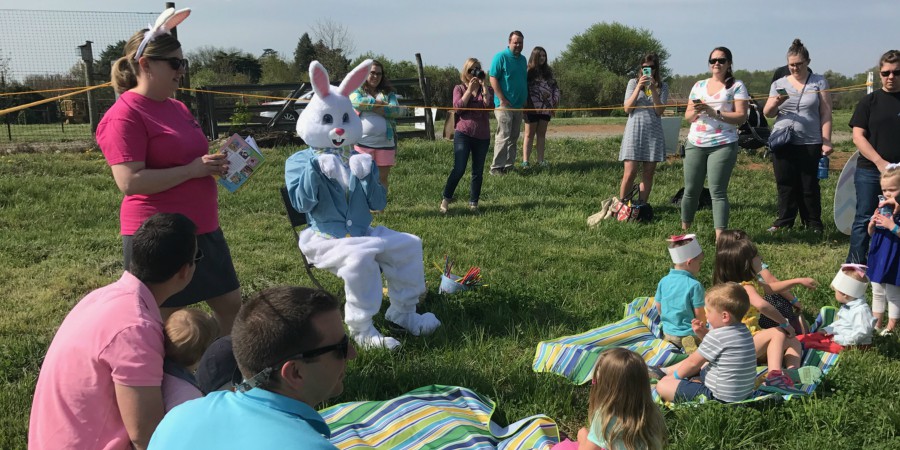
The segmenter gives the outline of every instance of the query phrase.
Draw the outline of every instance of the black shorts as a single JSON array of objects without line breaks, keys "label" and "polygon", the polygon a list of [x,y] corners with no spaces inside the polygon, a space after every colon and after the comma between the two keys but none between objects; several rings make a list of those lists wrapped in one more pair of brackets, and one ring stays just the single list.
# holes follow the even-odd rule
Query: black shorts
[{"label": "black shorts", "polygon": [[[185,289],[169,298],[161,307],[180,307],[195,304],[230,292],[240,287],[232,261],[229,248],[220,227],[215,231],[197,236],[197,243],[204,256],[197,264],[192,280]],[[124,266],[127,270],[131,257],[133,235],[123,236],[123,252]]]},{"label": "black shorts", "polygon": [[548,114],[529,113],[525,113],[524,121],[527,123],[535,123],[541,121],[549,122],[551,120],[551,116]]}]

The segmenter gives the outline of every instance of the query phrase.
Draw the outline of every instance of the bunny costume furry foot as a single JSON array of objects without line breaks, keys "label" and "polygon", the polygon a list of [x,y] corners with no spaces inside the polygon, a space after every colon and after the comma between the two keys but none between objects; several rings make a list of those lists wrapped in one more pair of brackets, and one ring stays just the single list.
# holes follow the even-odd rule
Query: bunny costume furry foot
[{"label": "bunny costume furry foot", "polygon": [[352,325],[348,324],[350,331],[350,335],[354,342],[360,347],[364,349],[371,349],[384,348],[392,351],[398,349],[401,344],[397,339],[390,337],[385,337],[371,325],[365,326],[359,330],[355,329]]},{"label": "bunny costume furry foot", "polygon": [[385,315],[386,319],[400,326],[405,329],[410,333],[415,336],[427,335],[432,333],[442,324],[433,313],[418,314],[414,312],[404,313],[398,312],[391,307],[387,311]]}]

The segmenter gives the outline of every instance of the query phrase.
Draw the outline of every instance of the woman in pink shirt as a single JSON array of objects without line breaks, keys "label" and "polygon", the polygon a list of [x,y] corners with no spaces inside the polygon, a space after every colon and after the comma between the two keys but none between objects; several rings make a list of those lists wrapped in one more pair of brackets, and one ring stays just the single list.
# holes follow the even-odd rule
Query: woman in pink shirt
[{"label": "woman in pink shirt", "polygon": [[478,59],[470,58],[464,64],[460,77],[462,84],[455,86],[453,93],[453,105],[455,109],[454,156],[454,166],[446,182],[440,207],[440,213],[447,213],[456,188],[464,174],[470,153],[472,157],[472,177],[469,199],[469,209],[473,212],[477,211],[483,177],[484,165],[490,141],[489,109],[493,109],[493,91],[485,80],[486,75]]},{"label": "woman in pink shirt", "polygon": [[172,98],[185,72],[185,62],[179,41],[163,29],[147,41],[144,30],[133,35],[125,46],[125,55],[114,63],[111,73],[113,85],[120,97],[99,123],[96,136],[98,144],[111,168],[117,186],[124,195],[120,212],[121,230],[125,269],[129,268],[132,251],[132,236],[143,221],[157,212],[182,213],[196,223],[198,245],[205,256],[198,264],[192,282],[184,290],[166,301],[161,309],[164,318],[175,309],[205,300],[213,311],[222,333],[228,335],[240,305],[240,288],[228,247],[218,221],[217,185],[214,176],[227,172],[227,161],[223,155],[209,154],[208,143],[198,123],[184,104]]}]

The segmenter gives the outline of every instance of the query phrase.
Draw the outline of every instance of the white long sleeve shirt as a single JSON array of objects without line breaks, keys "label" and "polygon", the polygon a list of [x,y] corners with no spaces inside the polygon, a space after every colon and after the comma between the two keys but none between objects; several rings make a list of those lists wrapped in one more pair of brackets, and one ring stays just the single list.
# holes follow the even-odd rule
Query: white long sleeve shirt
[{"label": "white long sleeve shirt", "polygon": [[833,341],[841,346],[871,344],[874,327],[876,320],[868,304],[865,299],[855,299],[841,306],[836,315],[835,321],[830,325],[825,327],[824,331],[829,334],[833,334]]}]

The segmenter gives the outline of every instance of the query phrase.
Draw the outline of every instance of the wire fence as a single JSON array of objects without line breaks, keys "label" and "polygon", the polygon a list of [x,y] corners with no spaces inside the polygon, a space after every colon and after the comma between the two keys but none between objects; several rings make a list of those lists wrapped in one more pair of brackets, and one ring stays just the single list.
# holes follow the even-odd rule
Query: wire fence
[{"label": "wire fence", "polygon": [[[56,97],[87,86],[105,83],[110,79],[110,64],[123,55],[124,43],[133,33],[153,22],[160,13],[71,11],[52,11],[0,9],[0,111],[10,108]],[[0,142],[56,142],[89,140],[93,138],[90,122],[87,93],[81,93],[0,115]],[[116,101],[111,87],[105,87],[91,91],[97,107],[96,117],[100,117]],[[89,69],[82,56],[87,56],[91,62]]]}]

